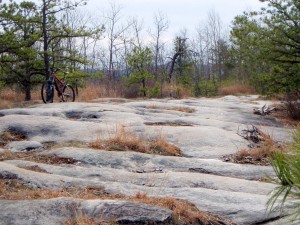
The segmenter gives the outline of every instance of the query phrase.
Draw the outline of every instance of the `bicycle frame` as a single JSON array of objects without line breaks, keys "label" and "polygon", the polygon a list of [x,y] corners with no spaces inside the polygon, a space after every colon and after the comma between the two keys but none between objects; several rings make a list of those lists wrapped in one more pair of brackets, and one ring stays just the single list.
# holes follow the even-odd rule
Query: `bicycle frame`
[{"label": "bicycle frame", "polygon": [[62,102],[71,101],[75,102],[75,93],[73,87],[65,82],[64,79],[67,72],[64,72],[64,78],[62,79],[57,76],[54,68],[51,72],[50,77],[42,86],[41,93],[44,104],[48,102],[51,103],[53,102],[54,94],[54,86],[58,94],[58,97],[60,97]]},{"label": "bicycle frame", "polygon": [[53,70],[51,74],[51,78],[54,80],[52,80],[59,95],[60,96],[62,94],[64,86],[65,86],[65,81],[61,79],[58,77],[57,76],[54,70]]}]

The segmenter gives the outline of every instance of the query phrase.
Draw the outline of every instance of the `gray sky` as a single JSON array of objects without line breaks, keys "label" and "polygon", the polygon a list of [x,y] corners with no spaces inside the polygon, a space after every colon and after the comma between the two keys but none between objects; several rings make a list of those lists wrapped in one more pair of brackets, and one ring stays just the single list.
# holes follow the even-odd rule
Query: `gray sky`
[{"label": "gray sky", "polygon": [[[206,20],[209,11],[214,10],[219,16],[225,29],[228,28],[231,22],[236,15],[240,15],[243,11],[260,9],[264,4],[257,0],[88,0],[88,5],[82,10],[86,10],[97,17],[102,15],[104,10],[109,8],[109,4],[112,2],[122,7],[121,12],[125,22],[127,17],[136,17],[140,20],[143,20],[144,28],[147,30],[153,23],[153,18],[154,14],[160,12],[168,18],[169,24],[167,39],[173,37],[183,29],[187,29],[188,32],[192,33],[199,24],[204,24]],[[38,3],[42,0],[30,0]],[[3,0],[3,2],[9,2],[9,0]],[[21,0],[16,0],[16,2],[21,2]]]},{"label": "gray sky", "polygon": [[[169,34],[174,34],[185,28],[189,31],[192,31],[198,25],[205,22],[209,11],[214,10],[220,17],[224,27],[228,27],[235,16],[242,14],[243,11],[251,9],[252,10],[259,10],[264,5],[259,0],[114,0],[113,2],[117,5],[122,5],[122,13],[124,17],[133,16],[143,20],[146,28],[150,26],[153,22],[153,15],[159,11],[160,11],[169,18]],[[95,12],[100,11],[108,7],[110,1],[104,0],[89,0],[87,8]]]}]

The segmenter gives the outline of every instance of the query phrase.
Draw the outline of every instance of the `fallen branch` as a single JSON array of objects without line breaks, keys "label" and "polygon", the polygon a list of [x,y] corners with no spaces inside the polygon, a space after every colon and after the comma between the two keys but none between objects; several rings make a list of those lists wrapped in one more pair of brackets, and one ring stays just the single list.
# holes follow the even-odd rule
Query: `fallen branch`
[{"label": "fallen branch", "polygon": [[245,129],[240,132],[236,133],[240,136],[247,140],[252,142],[256,144],[262,141],[266,140],[266,138],[270,138],[269,135],[268,135],[263,132],[258,128],[256,126],[252,125],[252,128]]},{"label": "fallen branch", "polygon": [[271,114],[272,111],[276,111],[277,110],[276,107],[268,108],[270,107],[266,106],[266,103],[261,109],[256,107],[256,108],[253,109],[253,113],[258,115],[262,115],[262,116]]}]

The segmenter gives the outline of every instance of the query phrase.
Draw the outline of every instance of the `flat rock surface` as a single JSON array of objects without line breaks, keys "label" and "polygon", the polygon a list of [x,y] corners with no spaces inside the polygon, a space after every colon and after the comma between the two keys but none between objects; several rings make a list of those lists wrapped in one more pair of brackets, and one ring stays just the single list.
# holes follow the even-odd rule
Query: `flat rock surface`
[{"label": "flat rock surface", "polygon": [[[273,136],[276,141],[291,141],[291,132],[270,116],[263,117],[252,113],[253,108],[265,103],[256,101],[256,96],[227,96],[222,98],[212,99],[205,98],[176,100],[172,99],[156,99],[135,101],[123,99],[100,99],[90,103],[58,103],[43,105],[35,105],[27,108],[0,110],[0,133],[7,131],[24,134],[28,141],[34,141],[45,146],[39,156],[67,158],[73,160],[73,164],[33,162],[22,158],[15,160],[8,160],[0,162],[0,179],[17,179],[28,182],[33,188],[59,188],[77,185],[92,185],[104,188],[106,192],[115,194],[134,195],[139,192],[145,192],[150,196],[172,196],[176,198],[186,200],[196,205],[199,209],[223,216],[238,224],[247,224],[260,223],[277,217],[281,212],[266,213],[266,205],[270,192],[275,188],[274,184],[259,181],[267,175],[274,176],[272,168],[268,166],[247,165],[228,163],[221,160],[222,156],[234,153],[240,149],[246,148],[249,143],[237,134],[238,131],[254,125]],[[150,140],[162,136],[169,142],[179,147],[182,151],[182,157],[152,155],[132,152],[96,150],[86,147],[76,147],[75,143],[89,142],[109,138],[114,134],[118,126],[122,126],[126,129]],[[34,201],[35,206],[31,210],[36,211],[41,203],[46,210],[32,216],[39,221],[53,221],[57,224],[63,224],[72,212],[65,213],[57,212],[57,218],[53,205],[57,204],[63,208],[68,208],[66,204],[79,204],[86,210],[87,214],[96,217],[93,207],[101,211],[103,204],[98,202],[69,199],[62,198],[40,201]],[[21,217],[15,217],[9,210],[22,211],[22,207],[32,201],[4,201],[0,201],[1,210],[0,217],[4,216],[12,224],[23,224]],[[46,147],[50,143],[69,143],[69,147]],[[167,220],[169,216],[168,211],[157,217]],[[29,170],[25,167],[39,167],[43,172]],[[10,149],[17,143],[11,142],[5,148]],[[182,108],[192,110],[188,112],[178,111]],[[32,220],[29,213],[24,218]]]},{"label": "flat rock surface", "polygon": [[0,200],[1,209],[0,212],[0,224],[23,225],[39,224],[52,225],[63,224],[73,219],[77,215],[84,215],[90,218],[100,218],[94,222],[105,222],[114,221],[122,223],[160,223],[167,222],[171,219],[172,211],[163,208],[127,201],[103,200],[83,200],[68,198],[55,198],[48,200],[37,200],[31,201],[27,200],[19,201],[14,201]]},{"label": "flat rock surface", "polygon": [[13,141],[9,143],[8,143],[6,147],[9,150],[13,152],[23,152],[34,151],[38,151],[42,149],[43,147],[43,146],[40,142],[34,141]]}]

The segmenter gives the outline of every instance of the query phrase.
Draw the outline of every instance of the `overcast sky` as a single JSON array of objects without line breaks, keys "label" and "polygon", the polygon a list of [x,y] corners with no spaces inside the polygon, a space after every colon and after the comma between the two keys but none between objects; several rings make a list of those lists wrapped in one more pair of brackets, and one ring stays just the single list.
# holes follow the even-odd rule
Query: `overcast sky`
[{"label": "overcast sky", "polygon": [[[220,17],[224,26],[228,27],[235,16],[242,14],[243,11],[248,10],[259,10],[264,5],[258,0],[113,0],[114,3],[122,6],[122,13],[124,17],[131,16],[137,17],[144,20],[145,27],[150,26],[153,22],[153,15],[159,11],[168,17],[169,23],[169,33],[174,34],[185,28],[189,31],[192,31],[198,24],[205,23],[209,11],[214,10]],[[87,7],[95,12],[100,11],[108,7],[109,0],[89,0]]]},{"label": "overcast sky", "polygon": [[[136,17],[140,20],[143,20],[144,28],[147,30],[153,23],[153,18],[154,14],[160,12],[167,16],[169,23],[168,36],[170,38],[179,33],[182,29],[187,29],[188,32],[192,33],[199,24],[205,24],[208,12],[214,10],[219,16],[225,29],[229,27],[234,17],[241,14],[246,10],[259,10],[264,5],[258,0],[88,0],[88,4],[82,10],[90,12],[94,16],[100,17],[105,9],[109,9],[109,5],[112,1],[117,5],[122,7],[121,12],[125,22],[127,17]],[[40,0],[31,0],[38,3],[42,2]],[[3,0],[3,2],[9,2],[9,0]],[[17,2],[21,2],[21,0],[16,0]]]}]

